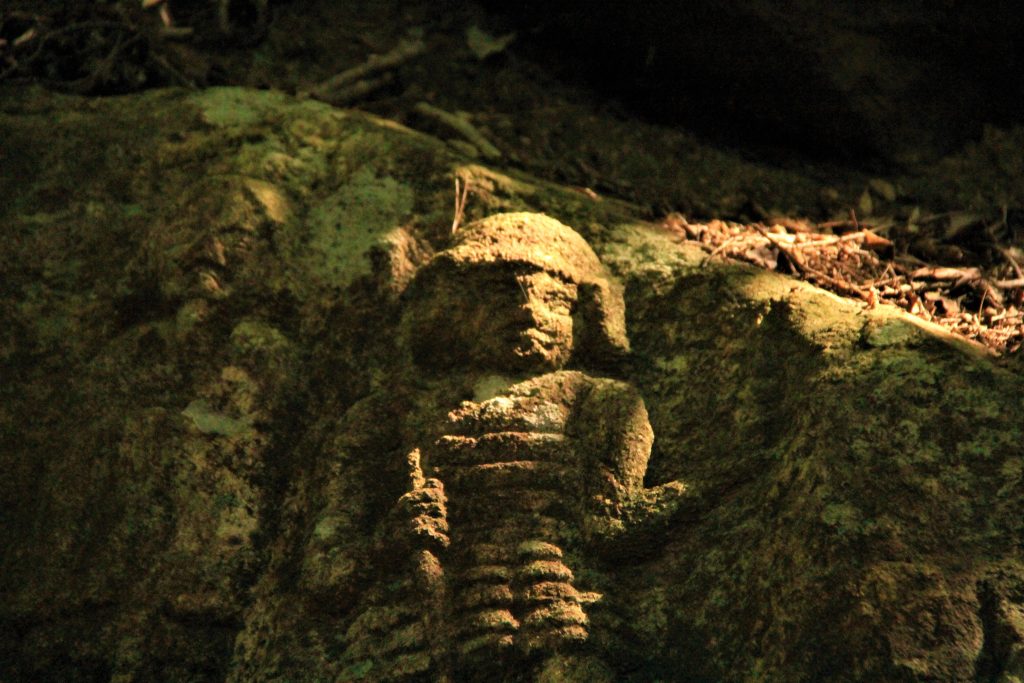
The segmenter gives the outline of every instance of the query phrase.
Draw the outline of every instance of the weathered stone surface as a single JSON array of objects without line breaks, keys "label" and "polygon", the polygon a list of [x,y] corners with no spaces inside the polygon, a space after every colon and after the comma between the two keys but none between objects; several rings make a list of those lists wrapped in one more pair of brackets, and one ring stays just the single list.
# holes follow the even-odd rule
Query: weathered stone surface
[{"label": "weathered stone surface", "polygon": [[[91,101],[7,89],[0,112],[2,205],[0,325],[0,511],[0,676],[6,680],[348,680],[427,677],[495,651],[538,680],[1010,680],[1020,669],[1024,591],[1020,374],[892,309],[870,310],[773,273],[701,261],[704,255],[632,217],[631,207],[462,161],[437,141],[388,122],[270,93],[228,89]],[[463,227],[451,236],[450,175],[457,168],[474,186]],[[479,666],[452,670],[455,680],[484,676],[494,663],[486,655]],[[441,303],[464,287],[446,330]],[[488,330],[518,320],[526,325],[507,337]],[[455,343],[484,348],[459,363]],[[571,247],[545,249],[557,233]],[[514,244],[534,234],[537,249]]]}]

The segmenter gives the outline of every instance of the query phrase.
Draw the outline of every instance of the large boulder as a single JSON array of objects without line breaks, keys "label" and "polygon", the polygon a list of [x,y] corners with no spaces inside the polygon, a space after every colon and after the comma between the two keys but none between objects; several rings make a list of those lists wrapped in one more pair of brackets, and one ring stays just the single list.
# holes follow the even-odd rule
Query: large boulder
[{"label": "large boulder", "polygon": [[[517,554],[543,581],[560,635],[509,641],[507,680],[533,675],[543,680],[1010,681],[1024,671],[1024,565],[1020,560],[1024,516],[1021,371],[893,308],[870,309],[777,274],[705,259],[670,230],[639,221],[632,207],[465,160],[435,139],[374,117],[270,93],[227,88],[88,101],[9,87],[0,110],[2,218],[0,313],[0,545],[0,678],[7,680],[374,680],[439,672],[425,657],[388,660],[373,634],[385,633],[398,652],[470,653],[445,621],[460,590],[446,571],[465,577],[476,565],[453,554],[468,537]],[[575,340],[623,305],[629,346],[611,331],[617,353],[545,355],[543,365],[425,367],[410,353],[410,337],[443,319],[416,274],[443,270],[450,292],[495,234],[494,254],[522,254],[508,226],[578,244],[579,269],[557,264],[573,255],[535,243],[511,279],[467,278],[453,326],[496,325],[471,304],[522,299],[534,322]],[[509,452],[531,447],[533,432],[563,434],[580,444],[553,469],[483,460],[493,500],[444,465],[460,439],[489,444],[507,423]],[[503,514],[499,501],[526,506],[545,480],[563,499],[552,523]],[[452,174],[471,184],[466,214],[452,236]],[[404,608],[422,611],[421,630],[389,631]],[[482,677],[495,662],[484,660],[455,679]],[[513,581],[511,618],[526,620]],[[436,313],[420,318],[408,312],[431,301]]]}]

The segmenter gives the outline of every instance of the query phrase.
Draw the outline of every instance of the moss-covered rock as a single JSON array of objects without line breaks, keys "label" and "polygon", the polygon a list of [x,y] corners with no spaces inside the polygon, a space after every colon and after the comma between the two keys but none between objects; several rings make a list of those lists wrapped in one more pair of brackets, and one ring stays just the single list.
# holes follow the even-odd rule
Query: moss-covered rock
[{"label": "moss-covered rock", "polygon": [[459,378],[419,374],[400,345],[405,288],[422,264],[451,244],[452,174],[471,184],[464,224],[501,211],[540,211],[579,231],[623,287],[631,354],[600,370],[640,392],[655,436],[643,490],[671,484],[682,498],[670,504],[640,496],[623,518],[657,509],[659,522],[604,554],[570,544],[578,585],[596,587],[587,647],[537,665],[541,680],[1008,681],[1020,675],[1024,571],[1021,563],[1024,381],[1019,372],[893,309],[871,310],[774,273],[703,261],[703,254],[639,219],[634,208],[456,157],[448,146],[394,123],[268,92],[223,88],[86,101],[8,87],[0,105],[4,239],[0,247],[0,465],[6,474],[0,486],[0,676],[6,680],[351,680],[363,663],[344,659],[363,605],[386,606],[416,586],[374,582],[375,559],[393,542],[391,512],[410,475],[405,449],[461,400],[495,400],[511,383],[493,374]]}]

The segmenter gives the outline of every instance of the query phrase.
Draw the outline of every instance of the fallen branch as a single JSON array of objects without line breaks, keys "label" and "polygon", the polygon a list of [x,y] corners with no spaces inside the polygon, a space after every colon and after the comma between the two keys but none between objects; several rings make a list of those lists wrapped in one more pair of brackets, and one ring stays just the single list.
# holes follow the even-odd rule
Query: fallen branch
[{"label": "fallen branch", "polygon": [[[333,104],[338,104],[340,96],[351,97],[351,93],[366,92],[373,89],[370,76],[393,68],[426,51],[426,45],[420,37],[402,39],[392,50],[382,55],[371,55],[361,64],[341,72],[300,94]],[[358,88],[359,82],[366,84]]]},{"label": "fallen branch", "polygon": [[796,248],[814,248],[839,244],[858,243],[865,248],[875,251],[886,249],[894,245],[891,241],[876,234],[870,230],[864,230],[828,238],[801,242],[797,241],[792,245]]},{"label": "fallen branch", "polygon": [[923,267],[917,269],[911,273],[911,277],[918,278],[937,280],[965,282],[981,278],[981,270],[975,267],[969,268],[937,267]]},{"label": "fallen branch", "polygon": [[336,106],[344,106],[365,99],[370,93],[394,82],[394,73],[383,73],[379,77],[360,80],[334,91],[329,98],[322,98],[314,96],[314,98]]},{"label": "fallen branch", "polygon": [[496,147],[478,130],[470,123],[466,117],[450,113],[425,102],[419,102],[414,107],[415,111],[444,125],[458,133],[475,147],[485,158],[493,159],[502,157],[500,150]]}]

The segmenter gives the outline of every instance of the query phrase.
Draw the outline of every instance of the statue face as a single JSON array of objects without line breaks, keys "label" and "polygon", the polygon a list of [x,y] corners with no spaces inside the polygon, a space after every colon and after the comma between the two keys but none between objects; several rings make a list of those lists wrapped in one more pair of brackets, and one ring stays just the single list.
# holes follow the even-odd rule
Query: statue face
[{"label": "statue face", "polygon": [[524,294],[524,301],[512,317],[518,336],[513,352],[517,358],[540,363],[543,368],[556,369],[565,365],[568,361],[573,348],[573,313],[577,297],[577,286],[542,271],[516,276],[517,284]]},{"label": "statue face", "polygon": [[500,373],[547,372],[564,366],[573,351],[573,316],[577,295],[576,285],[542,271],[512,264],[497,264],[457,270],[435,271],[421,298],[407,316],[409,338],[415,361],[422,366],[448,369],[464,365]]}]

